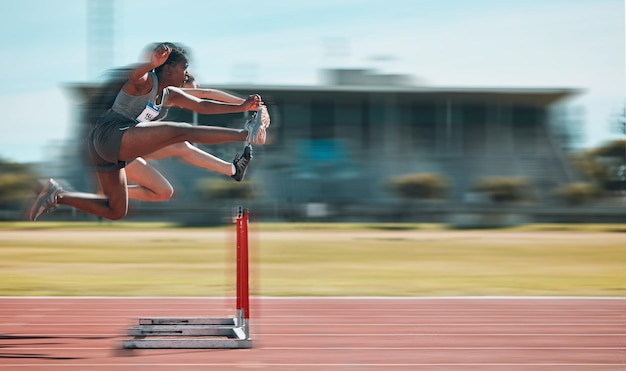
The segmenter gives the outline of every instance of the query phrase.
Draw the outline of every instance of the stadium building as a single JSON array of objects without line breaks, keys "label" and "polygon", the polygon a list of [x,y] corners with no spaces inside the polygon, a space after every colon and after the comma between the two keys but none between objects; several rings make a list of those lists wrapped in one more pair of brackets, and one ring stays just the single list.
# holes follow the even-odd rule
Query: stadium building
[{"label": "stadium building", "polygon": [[[269,219],[310,219],[403,221],[410,215],[414,220],[440,221],[447,217],[443,211],[486,207],[489,202],[476,191],[476,184],[489,177],[523,178],[532,187],[532,203],[545,205],[552,202],[555,189],[580,179],[565,159],[563,138],[570,130],[557,114],[562,103],[580,92],[573,89],[491,88],[446,88],[414,85],[408,76],[377,74],[369,70],[325,70],[323,84],[310,86],[236,85],[209,86],[244,96],[259,92],[268,106],[273,121],[268,133],[270,145],[254,147],[254,159],[246,179],[254,184],[257,196],[250,202]],[[211,213],[211,202],[198,203],[198,180],[205,178],[227,178],[182,163],[174,159],[160,160],[156,166],[170,179],[176,190],[176,198],[165,204],[140,203],[133,206],[138,216],[145,210],[166,209],[180,211],[202,208]],[[408,213],[398,212],[408,204],[390,188],[390,181],[405,174],[436,174],[447,181],[449,188],[443,200]],[[171,109],[168,120],[242,128],[246,114],[214,115],[198,115],[187,111]],[[86,127],[91,119],[83,100],[95,91],[93,85],[70,85],[70,92],[76,97],[79,121]],[[83,165],[74,160],[65,177],[79,189],[89,187]],[[224,160],[231,160],[243,144],[201,146]],[[79,137],[77,142],[82,149],[83,139]],[[421,208],[412,202],[411,208]]]}]

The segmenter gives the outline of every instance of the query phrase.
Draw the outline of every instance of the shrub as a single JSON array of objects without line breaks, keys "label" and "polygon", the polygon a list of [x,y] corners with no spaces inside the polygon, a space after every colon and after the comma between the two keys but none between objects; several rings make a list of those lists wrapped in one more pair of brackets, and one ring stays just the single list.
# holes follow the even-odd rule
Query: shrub
[{"label": "shrub", "polygon": [[507,202],[515,202],[531,199],[531,184],[526,179],[517,177],[487,177],[478,181],[475,187],[476,190],[486,195],[494,202],[500,203]]},{"label": "shrub", "polygon": [[442,175],[427,173],[420,173],[418,174],[410,174],[393,179],[390,183],[392,188],[400,197],[410,199],[439,199],[444,198],[448,190],[448,181]]}]

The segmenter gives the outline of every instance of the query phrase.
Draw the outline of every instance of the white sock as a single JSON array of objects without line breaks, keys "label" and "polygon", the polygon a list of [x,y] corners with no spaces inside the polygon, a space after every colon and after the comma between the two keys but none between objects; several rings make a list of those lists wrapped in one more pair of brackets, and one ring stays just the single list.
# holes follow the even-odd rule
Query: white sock
[{"label": "white sock", "polygon": [[231,175],[235,175],[236,173],[236,168],[234,164],[231,164]]}]

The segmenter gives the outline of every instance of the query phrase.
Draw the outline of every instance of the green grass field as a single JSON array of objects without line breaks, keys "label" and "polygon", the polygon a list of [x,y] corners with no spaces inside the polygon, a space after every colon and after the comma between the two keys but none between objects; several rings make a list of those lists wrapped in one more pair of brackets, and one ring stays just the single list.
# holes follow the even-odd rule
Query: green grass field
[{"label": "green grass field", "polygon": [[[626,238],[624,225],[585,226],[555,225],[529,226],[504,230],[454,231],[434,225],[363,224],[253,224],[250,229],[252,295],[379,296],[443,296],[450,295],[625,296],[626,290]],[[211,229],[181,229],[163,224],[106,223],[102,224],[16,223],[0,223],[0,295],[29,296],[47,295],[88,296],[215,296],[232,295],[234,290],[234,229],[226,227]]]}]

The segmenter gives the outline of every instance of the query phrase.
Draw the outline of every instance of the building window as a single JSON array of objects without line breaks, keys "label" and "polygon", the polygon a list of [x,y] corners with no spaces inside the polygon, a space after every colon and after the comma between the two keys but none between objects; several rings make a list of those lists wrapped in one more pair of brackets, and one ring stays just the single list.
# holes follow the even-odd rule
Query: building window
[{"label": "building window", "polygon": [[461,115],[464,153],[471,154],[484,153],[486,146],[486,142],[487,134],[486,130],[487,124],[487,104],[467,103],[462,105],[461,110]]},{"label": "building window", "polygon": [[371,112],[372,108],[370,102],[366,99],[361,102],[361,119],[362,117],[360,133],[361,133],[360,143],[363,148],[369,148],[371,142],[370,138],[371,126],[372,119],[371,118]]},{"label": "building window", "polygon": [[539,128],[542,123],[542,110],[538,108],[532,107],[517,106],[512,108],[512,126],[514,147],[517,152],[527,155],[536,154],[538,149]]},{"label": "building window", "polygon": [[327,100],[321,101],[313,101],[311,104],[311,139],[331,139],[334,137],[335,115],[335,106],[333,101]]},{"label": "building window", "polygon": [[410,134],[413,145],[417,148],[430,151],[436,148],[437,109],[437,105],[433,103],[414,102],[410,108],[410,124],[411,132]]}]

